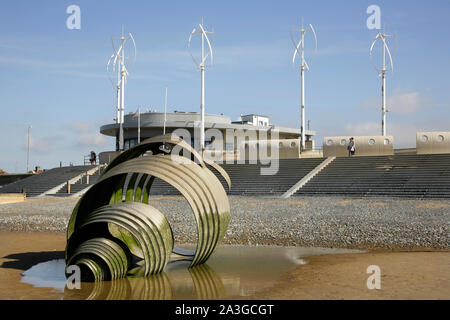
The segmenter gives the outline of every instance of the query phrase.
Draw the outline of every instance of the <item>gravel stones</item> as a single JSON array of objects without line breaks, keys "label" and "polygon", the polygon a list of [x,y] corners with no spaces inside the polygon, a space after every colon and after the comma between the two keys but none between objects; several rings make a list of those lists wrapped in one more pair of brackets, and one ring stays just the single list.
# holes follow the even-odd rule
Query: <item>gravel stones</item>
[{"label": "gravel stones", "polygon": [[[335,247],[361,249],[398,249],[427,248],[446,249],[450,248],[450,200],[410,200],[385,198],[351,199],[340,197],[300,197],[290,198],[230,196],[231,214],[230,224],[223,240],[224,244],[261,245],[305,246]],[[48,197],[39,199],[29,199],[25,202],[0,205],[0,231],[19,231],[32,232],[36,231],[65,232],[68,220],[77,199]],[[186,200],[180,196],[154,196],[150,203],[164,214],[172,226],[176,244],[187,243],[195,243],[197,239],[195,219]]]}]

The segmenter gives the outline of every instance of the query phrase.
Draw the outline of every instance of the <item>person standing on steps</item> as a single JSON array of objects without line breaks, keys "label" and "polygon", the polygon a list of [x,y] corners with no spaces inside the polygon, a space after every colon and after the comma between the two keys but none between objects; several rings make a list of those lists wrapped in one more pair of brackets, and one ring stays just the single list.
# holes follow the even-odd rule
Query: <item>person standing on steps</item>
[{"label": "person standing on steps", "polygon": [[355,144],[354,139],[352,136],[349,141],[348,148],[347,146],[349,153],[349,157],[354,156],[355,152]]},{"label": "person standing on steps", "polygon": [[90,156],[90,163],[91,165],[95,165],[96,163],[96,153],[93,151],[91,151]]}]

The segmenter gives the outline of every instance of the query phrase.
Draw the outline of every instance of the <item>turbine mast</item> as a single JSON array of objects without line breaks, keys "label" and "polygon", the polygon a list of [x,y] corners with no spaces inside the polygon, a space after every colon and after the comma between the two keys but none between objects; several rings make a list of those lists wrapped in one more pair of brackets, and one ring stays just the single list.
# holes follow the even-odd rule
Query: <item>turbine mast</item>
[{"label": "turbine mast", "polygon": [[376,36],[371,45],[370,50],[370,56],[372,56],[373,49],[376,42],[380,39],[382,46],[382,62],[381,69],[376,69],[382,79],[381,88],[381,96],[382,94],[381,109],[382,114],[381,121],[381,132],[382,136],[387,136],[386,129],[386,116],[387,112],[386,101],[386,72],[388,71],[388,67],[386,63],[386,53],[389,59],[391,72],[393,69],[393,63],[391,54],[385,38],[392,37],[393,36],[385,34],[380,31]]},{"label": "turbine mast", "polygon": [[[131,33],[128,34],[128,38],[124,36],[123,27],[122,30],[122,37],[112,37],[112,45],[114,52],[110,58],[107,65],[107,69],[108,75],[112,84],[116,91],[116,104],[117,102],[116,111],[116,124],[119,124],[118,150],[124,150],[124,135],[123,131],[124,113],[125,99],[124,101],[125,91],[125,87],[126,79],[128,75],[128,71],[126,66],[125,45],[126,41],[131,40],[133,44],[134,48],[134,62],[136,58],[136,45],[133,37]],[[111,77],[109,76],[110,68],[115,72],[117,67],[117,82],[115,83],[113,82]],[[114,44],[114,39],[120,40],[120,46],[117,51]]]},{"label": "turbine mast", "polygon": [[[305,121],[306,123],[305,110],[305,70],[309,70],[309,67],[305,59],[304,49],[305,47],[305,35],[308,31],[312,31],[315,41],[316,51],[317,49],[317,39],[314,27],[310,24],[308,28],[304,28],[302,22],[302,28],[299,30],[291,30],[291,38],[295,48],[294,54],[291,62],[295,65],[295,60],[298,54],[301,60],[301,63],[298,67],[300,68],[301,82],[301,137],[301,149],[303,152],[306,148],[306,129]],[[300,39],[297,43],[294,39],[294,33],[296,32],[302,33]]]},{"label": "turbine mast", "polygon": [[[196,65],[200,70],[201,76],[201,88],[200,107],[201,115],[200,138],[200,144],[202,156],[205,148],[205,134],[204,130],[205,118],[205,67],[206,67],[205,63],[208,57],[210,58],[211,66],[213,62],[213,53],[211,43],[209,39],[208,34],[213,34],[213,32],[207,31],[204,27],[202,18],[202,23],[198,25],[198,29],[194,28],[189,37],[188,46],[191,55],[193,60]],[[200,63],[198,63],[191,51],[190,46],[192,38],[196,34],[201,34],[201,59]],[[207,47],[207,52],[205,55],[205,50]],[[207,46],[205,46],[205,41]]]}]

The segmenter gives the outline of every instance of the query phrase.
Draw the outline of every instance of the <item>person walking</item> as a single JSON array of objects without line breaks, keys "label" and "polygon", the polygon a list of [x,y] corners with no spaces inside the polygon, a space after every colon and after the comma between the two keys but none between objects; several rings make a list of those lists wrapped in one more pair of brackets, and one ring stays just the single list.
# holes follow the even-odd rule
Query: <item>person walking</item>
[{"label": "person walking", "polygon": [[95,165],[96,163],[96,153],[93,151],[91,151],[90,154],[90,163],[91,165]]},{"label": "person walking", "polygon": [[349,140],[349,143],[347,148],[348,148],[349,153],[349,157],[354,156],[355,152],[355,144],[354,139],[352,136]]}]

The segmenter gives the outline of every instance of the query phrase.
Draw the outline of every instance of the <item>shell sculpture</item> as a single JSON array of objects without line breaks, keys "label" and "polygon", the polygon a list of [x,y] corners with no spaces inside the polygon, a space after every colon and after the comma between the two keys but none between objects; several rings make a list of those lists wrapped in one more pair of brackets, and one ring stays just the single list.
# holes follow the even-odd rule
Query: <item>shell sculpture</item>
[{"label": "shell sculpture", "polygon": [[[119,279],[128,276],[147,276],[161,272],[174,257],[191,260],[190,267],[205,263],[222,239],[228,226],[230,215],[230,207],[226,192],[220,181],[208,167],[212,168],[222,175],[230,189],[231,183],[226,171],[215,163],[205,160],[188,144],[176,135],[169,134],[148,139],[120,154],[105,168],[98,182],[83,195],[75,206],[67,227],[67,241],[65,253],[66,266],[75,265],[79,267],[82,281],[98,281]],[[178,190],[188,202],[195,217],[198,235],[195,250],[186,250],[174,246],[174,236],[169,222],[161,212],[149,204],[150,189],[156,177],[163,180]]]}]

